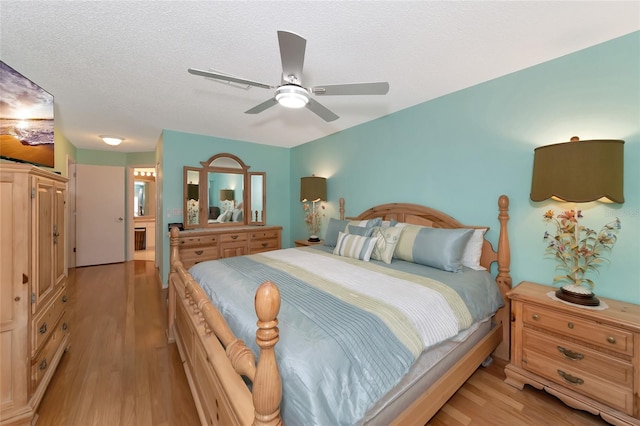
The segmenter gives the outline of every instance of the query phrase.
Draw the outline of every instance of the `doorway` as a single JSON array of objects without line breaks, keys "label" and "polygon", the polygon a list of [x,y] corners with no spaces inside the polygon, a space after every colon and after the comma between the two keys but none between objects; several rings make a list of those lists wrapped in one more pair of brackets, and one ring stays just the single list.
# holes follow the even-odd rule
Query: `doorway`
[{"label": "doorway", "polygon": [[155,261],[156,210],[156,181],[155,183],[156,170],[153,165],[137,165],[128,167],[128,201],[129,237],[128,252],[127,259],[132,260]]}]

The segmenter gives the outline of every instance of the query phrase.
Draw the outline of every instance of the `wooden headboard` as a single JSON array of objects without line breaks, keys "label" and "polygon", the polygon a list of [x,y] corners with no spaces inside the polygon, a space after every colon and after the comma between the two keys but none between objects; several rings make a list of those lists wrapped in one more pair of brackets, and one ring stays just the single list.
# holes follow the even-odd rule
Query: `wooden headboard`
[{"label": "wooden headboard", "polygon": [[[406,203],[389,203],[376,206],[368,209],[355,217],[349,217],[346,219],[361,220],[371,219],[380,217],[384,220],[393,220],[400,222],[437,228],[446,228],[450,229],[459,228],[469,228],[473,229],[484,228],[489,229],[489,226],[473,226],[465,225],[452,217],[438,210],[421,205]],[[489,270],[492,262],[498,262],[498,251],[494,250],[490,242],[485,238],[483,246],[480,264]],[[500,211],[506,213],[508,206],[508,197],[502,195],[499,201]],[[344,218],[344,198],[340,198],[340,212],[341,218]],[[505,216],[505,227],[504,231],[506,232],[506,221],[509,216]]]}]

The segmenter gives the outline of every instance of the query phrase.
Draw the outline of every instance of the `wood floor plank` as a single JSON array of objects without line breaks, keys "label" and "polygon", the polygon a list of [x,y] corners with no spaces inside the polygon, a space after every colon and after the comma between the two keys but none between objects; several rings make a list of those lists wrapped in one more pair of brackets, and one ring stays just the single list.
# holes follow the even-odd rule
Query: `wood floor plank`
[{"label": "wood floor plank", "polygon": [[[38,426],[198,426],[199,420],[176,346],[167,344],[164,327],[166,323],[166,303],[153,262],[134,261],[117,264],[71,269],[69,280],[69,307],[71,334],[70,351],[64,355],[39,408]],[[504,383],[504,364],[496,361],[487,368],[480,368],[429,422],[429,426],[462,426],[466,425],[509,426],[533,426],[550,424],[561,426],[601,426],[607,424],[599,417],[567,407],[555,397],[527,386],[521,391]]]}]

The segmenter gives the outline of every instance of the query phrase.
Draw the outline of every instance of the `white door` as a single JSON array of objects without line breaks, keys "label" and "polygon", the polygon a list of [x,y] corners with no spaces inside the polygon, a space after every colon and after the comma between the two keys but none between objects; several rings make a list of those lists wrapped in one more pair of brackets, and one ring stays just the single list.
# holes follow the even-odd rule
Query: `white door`
[{"label": "white door", "polygon": [[125,167],[76,164],[76,267],[102,264],[124,262],[125,258]]}]

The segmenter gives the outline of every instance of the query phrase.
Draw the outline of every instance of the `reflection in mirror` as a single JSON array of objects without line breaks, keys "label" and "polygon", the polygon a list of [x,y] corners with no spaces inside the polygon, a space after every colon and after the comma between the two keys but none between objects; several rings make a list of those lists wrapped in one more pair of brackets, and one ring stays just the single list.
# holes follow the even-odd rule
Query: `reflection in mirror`
[{"label": "reflection in mirror", "polygon": [[211,224],[220,223],[240,223],[244,224],[244,175],[241,170],[239,173],[222,173],[209,171],[208,174],[208,198],[209,202],[208,206],[209,210],[207,223]]},{"label": "reflection in mirror", "polygon": [[252,224],[265,224],[266,220],[265,203],[266,205],[265,192],[265,188],[266,174],[263,172],[256,172],[254,173],[249,173],[250,181],[250,202],[248,211],[250,212],[250,217],[249,222]]},{"label": "reflection in mirror", "polygon": [[184,170],[184,181],[185,189],[184,187],[185,201],[184,210],[185,228],[194,227],[198,226],[200,223],[200,173],[200,169],[195,168],[185,167]]},{"label": "reflection in mirror", "polygon": [[150,171],[147,176],[139,173],[146,173],[144,172],[138,172],[138,168],[134,173],[134,205],[133,207],[134,217],[155,217],[155,175],[154,177]]}]

